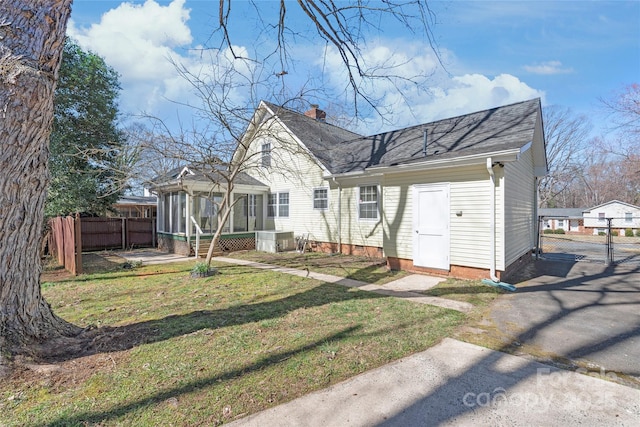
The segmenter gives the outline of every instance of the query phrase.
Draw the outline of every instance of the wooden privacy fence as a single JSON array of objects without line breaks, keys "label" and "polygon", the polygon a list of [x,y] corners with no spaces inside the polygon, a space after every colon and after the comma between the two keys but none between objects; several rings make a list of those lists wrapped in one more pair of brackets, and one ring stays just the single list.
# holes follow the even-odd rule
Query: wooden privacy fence
[{"label": "wooden privacy fence", "polygon": [[80,274],[82,270],[82,264],[81,255],[83,251],[91,251],[113,249],[124,249],[138,247],[156,247],[155,219],[147,218],[116,218],[90,217],[82,218],[77,215],[74,217],[58,217],[50,220],[51,233],[49,239],[49,248],[53,255],[57,257],[59,263],[73,274]]},{"label": "wooden privacy fence", "polygon": [[81,226],[82,251],[90,251],[110,249],[124,249],[138,247],[155,247],[155,220],[150,218],[118,218],[89,217],[85,218],[80,218]]},{"label": "wooden privacy fence", "polygon": [[48,245],[50,253],[57,258],[59,264],[74,275],[82,274],[82,267],[81,250],[75,250],[81,245],[80,238],[80,221],[76,221],[76,218],[69,216],[67,217],[60,217],[52,218],[49,222],[50,229]]}]

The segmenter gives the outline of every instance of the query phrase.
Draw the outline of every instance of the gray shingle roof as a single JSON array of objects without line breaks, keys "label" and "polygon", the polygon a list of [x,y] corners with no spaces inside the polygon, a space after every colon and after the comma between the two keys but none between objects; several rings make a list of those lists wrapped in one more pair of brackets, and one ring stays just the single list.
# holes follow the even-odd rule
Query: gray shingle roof
[{"label": "gray shingle roof", "polygon": [[538,215],[541,216],[561,218],[582,218],[584,209],[582,208],[538,208]]},{"label": "gray shingle roof", "polygon": [[[186,174],[182,177],[184,181],[209,182],[219,182],[223,184],[225,182],[221,175],[214,169],[209,166],[204,168],[204,170],[199,169],[194,166],[187,166],[194,174]],[[161,175],[152,179],[152,182],[156,185],[161,185],[169,183],[176,180],[180,174],[184,169],[184,167],[179,167],[171,170],[164,175]],[[235,177],[234,184],[261,186],[267,187],[264,183],[242,172]]]},{"label": "gray shingle roof", "polygon": [[[379,134],[365,137],[286,109],[276,107],[270,104],[278,116],[289,128],[325,166],[333,174],[361,171],[367,168],[405,164],[434,159],[446,159],[520,148],[532,141],[536,124],[537,115],[540,109],[540,99],[535,99],[522,102]],[[424,134],[427,130],[427,144],[426,157],[423,153]]]}]

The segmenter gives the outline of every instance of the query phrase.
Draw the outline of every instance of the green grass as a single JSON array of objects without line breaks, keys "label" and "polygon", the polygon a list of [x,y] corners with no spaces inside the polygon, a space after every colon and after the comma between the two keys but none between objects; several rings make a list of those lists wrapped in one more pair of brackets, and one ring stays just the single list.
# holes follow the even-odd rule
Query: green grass
[{"label": "green grass", "polygon": [[484,284],[479,280],[465,280],[449,278],[423,293],[427,295],[471,303],[478,308],[486,307],[500,295],[506,292],[498,288]]},{"label": "green grass", "polygon": [[[43,284],[43,293],[58,315],[80,326],[111,326],[109,333],[92,342],[93,355],[56,362],[53,370],[46,374],[22,371],[0,384],[0,426],[47,425],[218,425],[287,401],[402,357],[425,349],[452,333],[466,318],[461,313],[436,307],[418,304],[305,278],[225,264],[214,264],[221,274],[193,280],[189,275],[193,262],[122,270],[112,266],[111,270]],[[363,274],[353,265],[330,267],[347,275],[384,280],[383,273],[365,264]]]}]

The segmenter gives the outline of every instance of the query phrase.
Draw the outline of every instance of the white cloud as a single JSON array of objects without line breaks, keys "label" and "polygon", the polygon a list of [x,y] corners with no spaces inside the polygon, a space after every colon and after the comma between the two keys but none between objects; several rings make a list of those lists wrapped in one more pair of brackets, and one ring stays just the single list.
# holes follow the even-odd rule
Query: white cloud
[{"label": "white cloud", "polygon": [[[82,29],[71,22],[67,33],[79,42],[81,46],[100,55],[122,75],[121,111],[127,113],[149,112],[169,120],[175,119],[177,106],[167,100],[189,103],[197,102],[188,83],[178,75],[171,58],[202,78],[223,79],[225,66],[231,64],[245,76],[250,75],[256,63],[235,61],[228,55],[217,55],[216,51],[203,51],[191,50],[194,42],[188,23],[191,11],[185,7],[185,0],[174,0],[166,6],[161,6],[153,0],[140,4],[124,3],[102,15],[100,21]],[[422,43],[399,40],[376,39],[369,42],[363,53],[365,67],[379,75],[391,73],[397,75],[396,79],[359,80],[357,84],[369,93],[386,113],[387,123],[382,125],[379,117],[370,117],[365,133],[369,133],[431,121],[537,97],[544,97],[544,92],[530,87],[513,75],[503,74],[493,77],[477,74],[452,75],[443,70],[438,59],[430,48]],[[287,90],[295,91],[295,84],[306,85],[322,73],[323,84],[333,89],[334,97],[326,102],[337,104],[353,102],[351,97],[341,97],[347,84],[344,67],[338,54],[332,49],[325,50],[324,46],[303,46],[299,44],[293,47],[301,69],[288,77]],[[440,58],[454,69],[456,59],[453,53],[441,47]],[[247,99],[248,93],[232,89],[228,96],[235,100]],[[309,81],[296,83],[295,74],[309,76]],[[236,52],[248,57],[248,49],[234,45]],[[182,112],[182,120],[189,120],[188,113]]]},{"label": "white cloud", "polygon": [[572,68],[563,68],[561,61],[549,61],[533,65],[527,65],[523,66],[523,69],[531,73],[544,75],[567,74],[574,72]]},{"label": "white cloud", "polygon": [[[393,73],[410,80],[396,79],[392,82],[385,80],[380,80],[368,85],[358,82],[358,87],[367,90],[371,98],[380,100],[379,106],[386,114],[387,123],[382,124],[380,118],[371,116],[359,127],[361,132],[368,134],[455,116],[539,97],[544,100],[545,92],[531,87],[517,77],[509,74],[502,74],[492,77],[476,74],[451,75],[443,70],[433,52],[420,44],[389,42],[380,42],[363,53],[368,65],[375,67],[384,64],[401,64]],[[344,89],[346,80],[340,57],[330,49],[324,62],[326,71],[329,75],[326,79],[334,84],[336,92]],[[454,64],[455,58],[451,52],[441,50],[443,62]],[[394,50],[389,46],[402,46],[402,50]]]},{"label": "white cloud", "polygon": [[186,88],[186,83],[178,77],[176,71],[170,60],[195,66],[198,60],[197,56],[180,53],[180,49],[189,48],[193,40],[188,24],[190,10],[185,8],[185,0],[175,0],[164,7],[152,0],[148,0],[143,4],[123,3],[102,15],[100,21],[87,28],[78,28],[72,19],[66,32],[84,48],[92,51],[103,57],[108,64],[120,73],[123,90],[121,94],[121,105],[123,112],[138,113],[142,111],[158,113],[157,109],[167,98],[178,100],[175,96],[183,93]]}]

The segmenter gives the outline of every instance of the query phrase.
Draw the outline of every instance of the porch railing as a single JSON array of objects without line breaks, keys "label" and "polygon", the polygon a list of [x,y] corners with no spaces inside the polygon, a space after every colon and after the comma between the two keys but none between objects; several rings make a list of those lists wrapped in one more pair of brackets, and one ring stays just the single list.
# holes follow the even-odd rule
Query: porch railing
[{"label": "porch railing", "polygon": [[200,237],[203,233],[203,232],[199,225],[193,216],[190,216],[190,219],[196,230],[196,240],[195,253],[195,257],[198,258],[200,241]]}]

